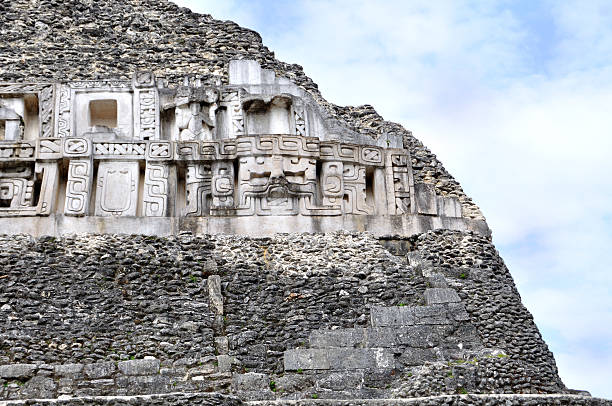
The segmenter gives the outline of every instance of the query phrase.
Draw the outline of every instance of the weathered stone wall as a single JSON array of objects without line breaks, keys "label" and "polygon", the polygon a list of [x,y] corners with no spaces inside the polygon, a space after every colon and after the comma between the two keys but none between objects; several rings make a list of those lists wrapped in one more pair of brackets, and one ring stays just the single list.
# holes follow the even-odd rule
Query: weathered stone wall
[{"label": "weathered stone wall", "polygon": [[434,184],[439,194],[458,197],[462,204],[464,217],[483,218],[479,209],[463,192],[460,186],[429,151],[405,129],[397,124],[384,121],[370,106],[340,107],[327,102],[321,95],[315,83],[305,75],[301,66],[278,61],[270,50],[263,45],[259,34],[228,21],[218,21],[207,15],[199,15],[165,0],[95,0],[71,0],[59,2],[52,0],[15,0],[0,3],[0,37],[4,39],[0,45],[0,81],[88,80],[102,78],[116,78],[129,79],[135,70],[153,70],[155,74],[177,82],[185,75],[197,75],[207,83],[227,82],[229,61],[233,59],[256,59],[261,65],[293,81],[312,94],[331,116],[340,119],[351,129],[376,138],[385,133],[403,136],[405,145],[411,152],[416,179]]},{"label": "weathered stone wall", "polygon": [[25,236],[0,238],[0,273],[3,282],[0,292],[0,398],[40,397],[185,392],[209,390],[233,393],[246,400],[309,398],[389,398],[464,393],[565,393],[553,359],[527,310],[523,307],[511,277],[489,240],[471,233],[439,231],[404,239],[377,239],[366,233],[282,234],[269,238],[182,235],[167,238],[112,235],[33,239]]},{"label": "weathered stone wall", "polygon": [[[465,302],[472,324],[476,326],[485,346],[503,349],[509,355],[510,361],[500,369],[508,371],[512,376],[504,386],[527,394],[533,388],[552,393],[559,391],[563,386],[559,378],[554,358],[540,334],[529,311],[523,305],[511,275],[494,246],[486,239],[473,234],[434,231],[417,236],[413,239],[417,251],[439,269]],[[513,361],[520,361],[519,366]]]},{"label": "weathered stone wall", "polygon": [[185,357],[196,358],[214,355],[212,322],[214,315],[210,312],[206,277],[215,269],[209,260],[213,246],[204,239],[159,238],[136,236],[129,237],[97,236],[35,239],[19,236],[0,238],[0,271],[2,287],[0,293],[0,364],[43,362],[49,364],[88,363],[154,356],[161,359],[175,361]]}]

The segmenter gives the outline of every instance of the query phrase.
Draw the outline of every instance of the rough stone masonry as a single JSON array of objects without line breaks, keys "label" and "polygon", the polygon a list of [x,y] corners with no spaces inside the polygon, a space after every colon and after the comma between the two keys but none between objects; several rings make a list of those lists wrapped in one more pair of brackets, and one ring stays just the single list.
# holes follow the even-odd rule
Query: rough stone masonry
[{"label": "rough stone masonry", "polygon": [[277,61],[255,32],[180,8],[166,0],[16,0],[0,4],[0,405],[188,405],[271,405],[294,404],[368,405],[422,404],[429,405],[611,405],[610,401],[593,398],[586,392],[567,389],[558,375],[556,364],[490,238],[490,231],[481,212],[431,152],[401,126],[384,121],[370,106],[340,107],[326,101],[300,67]]}]

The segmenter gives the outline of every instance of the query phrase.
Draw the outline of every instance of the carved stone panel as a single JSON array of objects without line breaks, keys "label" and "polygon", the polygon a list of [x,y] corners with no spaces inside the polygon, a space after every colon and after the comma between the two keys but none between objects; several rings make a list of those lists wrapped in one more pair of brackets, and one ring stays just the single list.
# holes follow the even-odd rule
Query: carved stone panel
[{"label": "carved stone panel", "polygon": [[137,211],[139,176],[139,163],[126,161],[120,162],[107,162],[105,161],[100,163],[98,170],[96,196],[96,210],[95,212],[97,216],[135,216]]},{"label": "carved stone panel", "polygon": [[229,90],[221,94],[221,102],[220,104],[226,108],[230,118],[231,128],[230,133],[233,138],[245,135],[244,115],[240,98],[240,91],[236,89],[237,90]]},{"label": "carved stone panel", "polygon": [[154,87],[149,89],[140,89],[136,91],[135,99],[136,107],[135,111],[137,115],[135,123],[135,138],[142,140],[156,140],[160,138],[160,132],[159,115],[157,90]]},{"label": "carved stone panel", "polygon": [[226,209],[234,207],[234,167],[232,161],[217,161],[212,164],[212,179],[211,183],[212,195],[212,209]]},{"label": "carved stone panel", "polygon": [[37,210],[37,215],[49,215],[55,211],[55,204],[58,191],[59,181],[59,166],[57,162],[36,162],[36,173],[41,179]]},{"label": "carved stone panel", "polygon": [[374,214],[374,207],[366,202],[366,168],[364,165],[344,163],[344,174],[343,178],[344,182],[344,202],[343,210],[345,214]]},{"label": "carved stone panel", "polygon": [[144,215],[152,217],[162,217],[168,215],[169,185],[169,175],[170,169],[168,164],[160,162],[147,162],[145,172],[144,197],[143,195],[144,209]]},{"label": "carved stone panel", "polygon": [[89,207],[93,174],[93,162],[89,159],[74,159],[70,161],[68,169],[68,177],[66,187],[66,196],[64,214],[72,216],[84,216],[89,214]]},{"label": "carved stone panel", "polygon": [[344,194],[344,189],[343,162],[323,162],[321,168],[321,188],[323,199],[323,206],[342,206],[342,202]]},{"label": "carved stone panel", "polygon": [[19,209],[31,207],[33,203],[33,181],[22,178],[0,178],[0,207],[15,209]]},{"label": "carved stone panel", "polygon": [[308,198],[309,202],[314,202],[316,198],[316,160],[308,158],[274,156],[240,157],[239,173],[238,177],[239,215],[299,215],[300,199]]},{"label": "carved stone panel", "polygon": [[204,216],[209,214],[209,203],[211,192],[211,185],[212,175],[211,166],[207,164],[188,164],[186,170],[186,201],[185,216]]}]

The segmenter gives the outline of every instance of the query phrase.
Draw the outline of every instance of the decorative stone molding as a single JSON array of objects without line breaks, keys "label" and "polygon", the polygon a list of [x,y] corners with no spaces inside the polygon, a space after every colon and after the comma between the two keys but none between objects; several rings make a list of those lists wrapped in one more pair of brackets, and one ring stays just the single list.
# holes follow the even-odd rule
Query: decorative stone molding
[{"label": "decorative stone molding", "polygon": [[[63,204],[63,214],[71,216],[128,217],[175,217],[236,218],[288,216],[323,218],[347,216],[423,216],[461,218],[461,207],[456,198],[436,195],[432,185],[414,184],[409,150],[389,147],[392,143],[357,138],[347,129],[347,137],[338,136],[338,125],[323,113],[310,96],[288,81],[279,82],[251,61],[233,62],[233,71],[237,72],[230,85],[204,86],[197,80],[186,80],[176,88],[148,72],[136,72],[131,81],[84,81],[49,84],[0,84],[0,94],[11,95],[16,111],[23,110],[20,97],[29,94],[38,96],[41,112],[39,134],[31,139],[0,142],[0,178],[4,187],[0,217],[62,214],[57,212],[56,200]],[[344,219],[326,224],[325,229],[343,229]],[[315,231],[320,226],[314,221],[305,231]],[[26,123],[28,137],[32,138],[32,123]],[[185,108],[189,109],[189,123],[182,115]],[[230,225],[228,232],[242,232]],[[22,167],[19,177],[13,174]]]}]

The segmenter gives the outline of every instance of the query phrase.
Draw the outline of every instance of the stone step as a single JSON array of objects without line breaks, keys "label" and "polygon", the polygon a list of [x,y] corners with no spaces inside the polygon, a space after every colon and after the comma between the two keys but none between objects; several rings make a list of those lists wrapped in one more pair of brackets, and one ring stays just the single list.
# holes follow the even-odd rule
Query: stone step
[{"label": "stone step", "polygon": [[424,293],[425,300],[427,305],[439,304],[452,303],[457,303],[462,302],[455,290],[450,288],[427,288]]},{"label": "stone step", "polygon": [[450,324],[454,321],[469,321],[469,316],[461,303],[450,303],[448,304],[435,304],[424,306],[395,306],[391,307],[375,306],[371,307],[371,325],[374,327],[383,327],[427,325],[446,325]]},{"label": "stone step", "polygon": [[311,349],[294,349],[285,351],[284,356],[284,365],[285,371],[308,370],[346,370],[369,369],[389,369],[394,368],[395,364],[393,353],[383,348],[334,348],[322,349],[315,348]]},{"label": "stone step", "polygon": [[440,341],[440,332],[433,326],[422,325],[424,326],[403,327],[399,328],[393,327],[355,328],[331,330],[316,330],[311,333],[309,337],[310,348],[335,348],[339,347],[358,348],[393,348],[401,346],[405,346],[417,348],[430,348],[436,346]]}]

